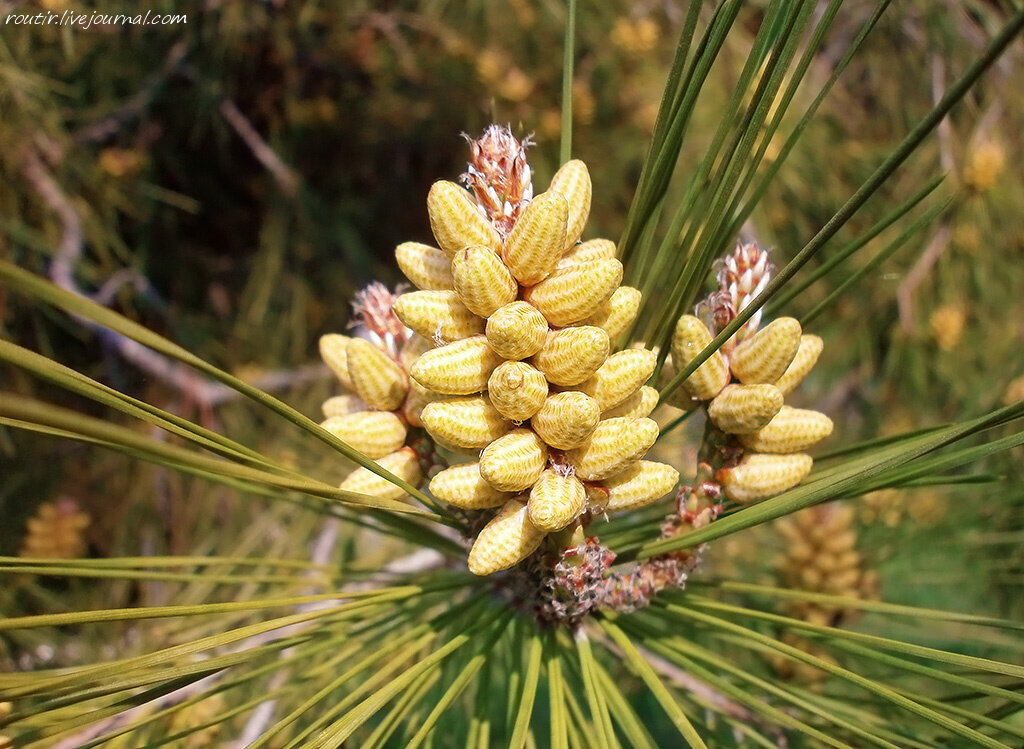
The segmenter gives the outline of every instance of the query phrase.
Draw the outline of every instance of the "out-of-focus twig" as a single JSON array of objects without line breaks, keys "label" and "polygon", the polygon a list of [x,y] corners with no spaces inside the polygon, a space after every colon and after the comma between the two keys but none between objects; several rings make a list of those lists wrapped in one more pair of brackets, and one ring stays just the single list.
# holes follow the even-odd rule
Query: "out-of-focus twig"
[{"label": "out-of-focus twig", "polygon": [[944,223],[938,229],[927,247],[901,282],[896,293],[900,323],[903,330],[908,334],[913,332],[915,321],[913,306],[914,295],[918,287],[924,280],[950,244],[952,230],[948,223]]},{"label": "out-of-focus twig", "polygon": [[81,145],[103,141],[115,134],[127,123],[139,117],[155,96],[157,91],[169,77],[179,70],[187,55],[188,44],[183,40],[174,44],[169,50],[161,67],[147,78],[142,88],[125,101],[121,107],[97,121],[83,127],[72,134],[71,139],[74,144]]},{"label": "out-of-focus twig", "polygon": [[[34,147],[26,146],[21,153],[22,173],[41,199],[56,215],[62,226],[63,232],[49,269],[49,277],[59,288],[106,305],[117,288],[125,282],[148,286],[148,282],[133,271],[124,271],[122,275],[114,274],[95,296],[88,294],[76,283],[75,270],[82,253],[83,239],[81,220],[75,207],[61,189]],[[187,366],[174,361],[126,337],[83,318],[75,318],[106,341],[118,355],[150,376],[178,390],[201,409],[209,409],[238,397],[237,391],[223,384],[205,379]],[[318,364],[290,370],[269,372],[250,383],[264,390],[278,390],[318,380],[330,374],[325,366]]]},{"label": "out-of-focus twig", "polygon": [[219,112],[245,143],[258,161],[269,171],[285,194],[290,197],[294,197],[298,189],[299,183],[299,178],[291,168],[287,166],[284,162],[237,107],[231,99],[223,99],[219,106]]}]

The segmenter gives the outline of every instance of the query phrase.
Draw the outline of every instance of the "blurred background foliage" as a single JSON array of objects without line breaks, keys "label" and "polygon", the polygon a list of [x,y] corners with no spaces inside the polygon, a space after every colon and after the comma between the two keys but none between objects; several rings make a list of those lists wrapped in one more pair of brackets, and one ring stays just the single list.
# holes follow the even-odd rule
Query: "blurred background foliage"
[{"label": "blurred background foliage", "polygon": [[[352,292],[373,279],[397,283],[392,251],[400,240],[431,241],[424,200],[431,181],[458,176],[467,161],[462,132],[475,134],[493,120],[534,135],[535,183],[544,186],[556,167],[560,125],[561,49],[566,8],[554,0],[417,0],[328,3],[296,0],[156,2],[153,11],[187,13],[187,24],[164,27],[5,27],[0,35],[0,253],[45,276],[69,233],[68,206],[78,220],[82,251],[73,276],[86,293],[109,289],[109,305],[246,379],[284,370],[285,398],[312,415],[333,386],[312,365],[318,336],[345,328]],[[1024,49],[1018,41],[887,187],[840,235],[853,239],[939,172],[947,176],[930,201],[946,209],[814,322],[827,348],[800,398],[838,422],[829,446],[907,431],[1024,398],[1024,87]],[[310,514],[77,445],[0,430],[0,555],[14,555],[47,534],[54,555],[302,553],[319,524]],[[743,233],[773,248],[779,266],[815,232],[972,59],[1005,19],[1011,2],[906,0],[892,7],[837,85]],[[1018,447],[979,469],[1006,479],[991,486],[877,492],[860,501],[851,523],[888,599],[1020,617],[1024,587],[1024,455]],[[686,4],[670,0],[582,3],[577,34],[572,154],[589,164],[596,190],[588,236],[619,236],[636,183]],[[326,449],[311,452],[233,402],[205,409],[188,390],[147,377],[75,321],[0,291],[2,335],[164,408],[185,413],[334,481],[342,470]],[[73,579],[21,583],[0,593],[2,614],[203,599],[210,589],[122,580],[100,586]],[[716,544],[708,574],[772,583],[783,578],[787,545],[775,529],[763,528]],[[764,9],[755,1],[743,10],[742,33],[731,34],[701,103],[683,157],[701,152],[714,133],[716,112],[731,93]],[[846,4],[800,95],[811,99],[873,6],[854,0]],[[56,653],[40,632],[0,641],[0,665],[79,662],[84,640],[68,640]],[[8,12],[120,10],[115,3],[0,1],[0,17]],[[835,289],[852,269],[847,264],[790,302],[787,312],[803,315]],[[73,398],[3,369],[5,389],[66,401]],[[356,529],[344,540],[344,558],[372,566],[371,549]],[[899,224],[878,237],[857,268],[899,235]],[[158,638],[165,624],[131,625]]]}]

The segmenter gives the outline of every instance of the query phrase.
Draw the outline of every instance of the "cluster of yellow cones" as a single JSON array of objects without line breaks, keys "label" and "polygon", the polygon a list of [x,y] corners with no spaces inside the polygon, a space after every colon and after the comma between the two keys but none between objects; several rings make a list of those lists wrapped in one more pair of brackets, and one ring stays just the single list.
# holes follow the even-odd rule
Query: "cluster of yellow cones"
[{"label": "cluster of yellow cones", "polygon": [[410,366],[411,381],[428,402],[417,416],[435,442],[454,451],[478,454],[478,460],[444,469],[430,480],[430,493],[452,506],[467,510],[501,508],[478,536],[469,554],[469,569],[482,576],[514,566],[535,550],[547,534],[564,530],[588,510],[602,513],[630,509],[656,500],[673,489],[679,474],[670,466],[642,460],[659,435],[658,425],[647,417],[658,401],[656,391],[644,386],[656,366],[656,354],[641,349],[611,350],[639,310],[640,292],[620,285],[623,273],[612,242],[600,239],[578,242],[590,209],[591,181],[581,161],[570,161],[556,173],[548,190],[515,209],[519,215],[506,233],[500,230],[509,222],[493,222],[467,189],[445,180],[434,184],[428,197],[428,212],[438,247],[406,242],[395,251],[400,267],[419,290],[399,296],[392,309],[406,326],[435,345]]},{"label": "cluster of yellow cones", "polygon": [[[525,148],[506,128],[491,127],[471,145],[474,159],[464,179],[469,188],[438,180],[428,193],[427,208],[436,246],[408,241],[396,247],[397,264],[417,289],[394,297],[378,284],[361,293],[356,305],[364,337],[329,335],[321,339],[321,355],[350,393],[327,400],[323,427],[412,485],[424,483],[422,458],[408,445],[410,427],[422,427],[437,445],[475,459],[443,469],[428,481],[433,497],[463,511],[497,510],[473,542],[468,561],[473,574],[488,575],[514,566],[533,553],[550,533],[565,543],[591,516],[640,508],[672,492],[680,476],[672,466],[643,459],[660,435],[658,425],[649,416],[658,403],[658,391],[647,385],[657,366],[657,353],[638,346],[623,348],[620,341],[639,311],[641,292],[620,284],[624,273],[613,242],[603,239],[579,241],[590,211],[592,186],[587,167],[576,159],[560,167],[546,191],[534,197]],[[744,445],[742,460],[725,466],[715,477],[731,500],[747,503],[789,489],[807,476],[812,460],[802,451],[831,432],[832,423],[824,414],[786,407],[782,400],[812,368],[822,348],[821,338],[802,334],[798,321],[782,317],[756,332],[757,319],[689,376],[673,402],[686,408],[706,405],[712,423]],[[723,289],[712,319],[721,319],[747,303],[768,280],[767,254],[753,246],[741,246],[720,274]],[[707,323],[687,314],[678,321],[665,371],[685,366],[713,339]],[[363,467],[347,478],[340,488],[396,500],[405,493]]]},{"label": "cluster of yellow cones", "polygon": [[[735,346],[727,355],[718,350],[703,363],[681,385],[688,403],[677,398],[674,403],[691,408],[700,403],[706,403],[709,418],[720,431],[735,436],[744,451],[739,461],[718,471],[715,478],[729,499],[742,504],[774,496],[799,484],[811,470],[813,459],[803,451],[831,434],[834,425],[826,414],[811,410],[794,408],[784,404],[784,397],[798,385],[814,366],[823,348],[822,338],[802,332],[799,321],[784,316],[773,321]],[[672,362],[677,367],[686,366],[713,338],[706,324],[693,315],[683,315],[677,323],[672,342]]]}]

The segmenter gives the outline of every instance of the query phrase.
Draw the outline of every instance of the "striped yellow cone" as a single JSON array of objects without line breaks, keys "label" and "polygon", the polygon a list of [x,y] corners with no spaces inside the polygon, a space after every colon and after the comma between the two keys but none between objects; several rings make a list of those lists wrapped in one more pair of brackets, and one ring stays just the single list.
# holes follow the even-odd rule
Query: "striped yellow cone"
[{"label": "striped yellow cone", "polygon": [[[690,363],[713,339],[710,332],[702,321],[691,315],[684,315],[679,318],[674,333],[671,346],[673,362],[677,372]],[[730,380],[729,368],[720,351],[716,351],[684,381],[683,386],[689,394],[701,400],[709,400],[715,397]]]},{"label": "striped yellow cone", "polygon": [[554,384],[562,386],[571,386],[579,384],[591,377],[608,358],[610,343],[607,333],[600,328],[592,326],[581,326],[562,329],[548,334],[544,347],[531,360],[534,366],[545,374],[548,380]]},{"label": "striped yellow cone", "polygon": [[471,396],[432,402],[423,407],[420,418],[424,428],[434,437],[444,443],[458,448],[480,450],[508,431],[510,425],[491,404],[487,396]]},{"label": "striped yellow cone", "polygon": [[652,503],[668,494],[675,486],[679,478],[679,472],[671,466],[658,462],[641,460],[636,464],[617,474],[603,481],[602,485],[608,493],[607,498],[601,505],[606,512],[614,512],[637,509]]},{"label": "striped yellow cone", "polygon": [[338,334],[325,334],[319,340],[319,350],[322,359],[336,376],[344,387],[350,390],[355,390],[348,370],[347,352],[348,344],[353,338]]},{"label": "striped yellow cone", "polygon": [[403,447],[407,431],[406,427],[398,416],[389,411],[368,411],[329,417],[320,425],[326,430],[356,449],[371,458],[380,458]]},{"label": "striped yellow cone", "polygon": [[534,552],[539,546],[546,534],[535,527],[529,519],[526,504],[517,498],[509,501],[495,517],[480,532],[469,553],[468,562],[469,569],[474,575],[485,576],[514,566]]},{"label": "striped yellow cone", "polygon": [[609,478],[623,471],[642,458],[658,438],[659,430],[657,423],[650,419],[613,418],[601,421],[588,440],[579,447],[566,453],[567,460],[575,467],[577,476],[583,481],[598,481]]},{"label": "striped yellow cone", "polygon": [[735,502],[746,503],[766,498],[790,489],[800,483],[810,471],[813,463],[812,457],[801,453],[780,455],[757,453],[747,453],[736,466],[720,469],[716,475],[716,479],[723,489],[727,497]]},{"label": "striped yellow cone", "polygon": [[434,342],[418,334],[413,333],[402,347],[399,356],[400,363],[407,371],[418,358],[423,354],[435,348]]},{"label": "striped yellow cone", "polygon": [[597,311],[600,306],[612,296],[622,279],[623,267],[617,259],[606,259],[581,263],[557,270],[544,280],[524,292],[523,298],[539,309],[552,326],[563,327],[581,321]]},{"label": "striped yellow cone", "polygon": [[442,180],[434,183],[429,192],[427,201],[428,213],[432,230],[441,250],[450,256],[471,245],[483,245],[497,251],[501,249],[501,239],[496,229],[477,207],[466,190],[454,183]]},{"label": "striped yellow cone", "polygon": [[641,418],[649,416],[657,405],[659,396],[658,392],[654,387],[642,386],[619,405],[602,413],[603,418],[614,418],[618,417]]},{"label": "striped yellow cone", "polygon": [[565,196],[569,209],[564,246],[567,250],[577,242],[582,233],[589,215],[591,205],[592,185],[589,173],[585,164],[579,160],[571,160],[562,166],[553,177],[548,192],[555,191]]},{"label": "striped yellow cone", "polygon": [[[407,498],[405,491],[388,481],[365,468],[359,467],[348,476],[340,485],[340,489],[347,491],[374,496],[385,499],[397,500]],[[417,486],[423,478],[419,460],[412,448],[406,447],[374,461],[381,467],[412,485]]]},{"label": "striped yellow cone", "polygon": [[466,395],[486,390],[490,373],[504,360],[491,349],[484,336],[473,336],[426,352],[417,359],[410,369],[410,376],[425,388],[444,395]]},{"label": "striped yellow cone", "polygon": [[401,407],[400,412],[409,424],[414,427],[422,427],[421,417],[422,411],[426,404],[445,397],[425,388],[410,377],[410,386],[406,398]]},{"label": "striped yellow cone", "polygon": [[800,339],[800,343],[797,352],[789,366],[775,384],[785,396],[799,385],[815,365],[823,349],[823,341],[820,337],[810,334],[803,334]]},{"label": "striped yellow cone", "polygon": [[402,322],[420,336],[435,341],[448,342],[483,333],[485,321],[471,312],[461,301],[455,291],[417,291],[400,295],[393,305],[393,311]]},{"label": "striped yellow cone", "polygon": [[515,361],[506,361],[493,370],[487,384],[488,394],[494,407],[506,418],[515,422],[523,422],[534,416],[543,405],[548,394],[548,382],[541,372],[525,362]]},{"label": "striped yellow cone", "polygon": [[595,260],[616,258],[616,244],[609,239],[592,239],[569,248],[558,263],[558,268]]},{"label": "striped yellow cone", "polygon": [[382,351],[364,339],[355,338],[348,344],[347,355],[349,374],[356,394],[372,408],[387,411],[397,409],[405,398],[408,388],[408,378],[401,366]]},{"label": "striped yellow cone", "polygon": [[642,298],[641,292],[634,288],[626,286],[620,286],[607,301],[600,305],[596,311],[580,323],[586,325],[592,325],[603,328],[608,334],[611,340],[615,341],[629,326],[635,318],[638,312]]},{"label": "striped yellow cone", "polygon": [[767,425],[779,412],[783,405],[783,395],[775,386],[766,384],[746,385],[733,384],[725,387],[711,402],[708,408],[708,414],[713,423],[722,431],[731,434],[748,434],[756,431]]},{"label": "striped yellow cone", "polygon": [[498,255],[488,248],[481,246],[472,246],[456,253],[451,262],[451,267],[455,290],[466,307],[475,314],[487,318],[499,308],[515,300],[518,292],[518,285]]},{"label": "striped yellow cone", "polygon": [[460,509],[471,510],[485,509],[502,506],[511,498],[510,494],[496,490],[487,483],[480,474],[478,463],[474,462],[450,467],[437,474],[430,480],[429,489],[434,497]]},{"label": "striped yellow cone", "polygon": [[411,241],[399,244],[396,248],[395,255],[398,266],[413,285],[422,290],[449,290],[453,288],[453,281],[450,257],[442,251],[429,245]]},{"label": "striped yellow cone", "polygon": [[826,415],[815,410],[798,409],[783,405],[781,409],[769,423],[758,431],[740,436],[740,442],[748,449],[763,453],[797,453],[805,450],[831,434],[833,429],[833,421]]},{"label": "striped yellow cone", "polygon": [[543,472],[530,491],[528,503],[528,515],[534,526],[547,533],[555,532],[563,529],[576,519],[586,507],[586,492],[582,483],[572,475],[564,475],[552,468]]},{"label": "striped yellow cone", "polygon": [[565,245],[566,225],[569,208],[564,195],[549,191],[538,196],[525,208],[506,239],[502,256],[512,275],[523,285],[533,285],[544,279],[555,269]]},{"label": "striped yellow cone", "polygon": [[654,352],[643,349],[627,349],[611,355],[597,370],[593,376],[578,386],[579,390],[593,397],[600,406],[602,411],[606,411],[620,404],[639,389],[652,375],[658,359]]},{"label": "striped yellow cone", "polygon": [[[671,392],[664,401],[669,405],[684,410],[692,410],[701,405],[702,401],[693,396],[684,384]],[[675,377],[678,372],[674,365],[672,355],[668,354],[656,382],[657,388],[664,389]]]},{"label": "striped yellow cone", "polygon": [[600,407],[594,399],[580,392],[570,391],[550,395],[531,422],[533,428],[544,442],[557,449],[565,450],[579,446],[592,434],[600,420]]},{"label": "striped yellow cone", "polygon": [[742,382],[747,384],[764,383],[774,383],[783,375],[794,359],[799,348],[801,337],[801,325],[795,318],[783,317],[775,320],[736,347],[731,356],[730,367],[734,375]]},{"label": "striped yellow cone", "polygon": [[524,301],[515,301],[496,310],[486,321],[486,335],[491,347],[505,359],[520,360],[532,356],[541,350],[546,340],[549,328],[546,319],[536,308]]},{"label": "striped yellow cone", "polygon": [[329,398],[322,404],[321,409],[325,418],[327,418],[361,412],[369,410],[369,406],[357,396],[349,394],[334,396]]},{"label": "striped yellow cone", "polygon": [[498,491],[515,492],[524,491],[534,484],[544,469],[548,456],[547,447],[535,433],[528,429],[515,429],[507,434],[495,440],[484,449],[479,459],[479,473],[490,486]]}]

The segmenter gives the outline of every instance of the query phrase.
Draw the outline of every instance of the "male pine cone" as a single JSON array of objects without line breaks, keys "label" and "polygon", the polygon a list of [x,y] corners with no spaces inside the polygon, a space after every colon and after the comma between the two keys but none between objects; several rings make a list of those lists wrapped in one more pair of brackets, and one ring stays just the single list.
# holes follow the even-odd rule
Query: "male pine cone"
[{"label": "male pine cone", "polygon": [[654,403],[645,386],[657,361],[651,352],[632,350],[614,353],[616,341],[638,312],[640,291],[620,285],[623,270],[608,239],[578,243],[590,209],[591,183],[587,167],[579,160],[568,161],[555,175],[548,191],[530,200],[531,184],[500,194],[494,185],[508,185],[509,175],[493,180],[486,170],[496,163],[518,164],[518,175],[525,175],[522,145],[503,129],[490,128],[473,146],[474,157],[490,149],[507,150],[470,165],[472,193],[446,180],[434,183],[426,203],[438,248],[412,243],[400,244],[395,253],[408,279],[420,289],[398,297],[392,309],[405,325],[436,344],[410,366],[411,380],[435,399],[421,411],[422,425],[437,442],[456,451],[480,453],[478,461],[447,468],[430,481],[433,496],[461,509],[502,508],[478,535],[468,557],[471,572],[483,576],[515,565],[538,548],[546,535],[572,525],[587,509],[601,512],[640,507],[670,493],[679,476],[671,466],[640,461],[658,436],[657,424],[646,417]]}]

